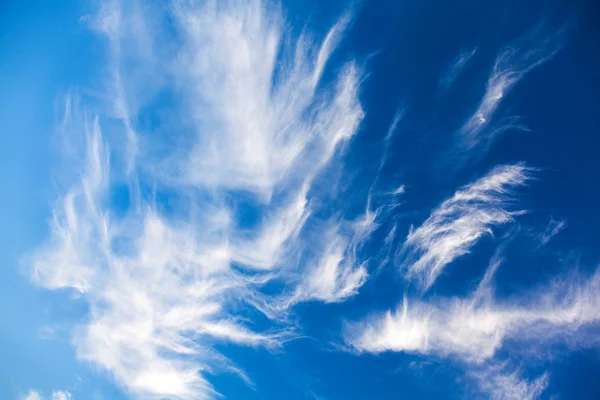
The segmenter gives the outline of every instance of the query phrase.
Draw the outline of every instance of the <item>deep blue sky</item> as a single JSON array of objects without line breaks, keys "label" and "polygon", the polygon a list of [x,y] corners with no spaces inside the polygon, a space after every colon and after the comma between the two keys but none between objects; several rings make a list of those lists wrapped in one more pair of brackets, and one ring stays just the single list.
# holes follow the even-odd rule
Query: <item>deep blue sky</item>
[{"label": "deep blue sky", "polygon": [[[333,102],[326,94],[350,59],[362,73],[358,95],[365,115],[353,136],[336,147],[335,155],[316,174],[308,192],[311,213],[292,244],[294,257],[260,293],[292,293],[310,273],[311,259],[332,241],[323,227],[334,220],[349,243],[358,240],[350,227],[366,210],[379,210],[376,227],[353,253],[348,246],[343,257],[354,256],[354,268],[363,265],[369,276],[352,295],[333,301],[312,294],[294,302],[286,318],[273,321],[245,304],[224,305],[226,317],[243,320],[244,326],[263,332],[292,329],[295,337],[279,346],[243,346],[228,340],[210,341],[210,348],[248,376],[250,384],[217,363],[201,375],[226,399],[424,399],[495,398],[477,376],[502,364],[526,382],[548,372],[548,386],[538,395],[542,399],[599,399],[600,354],[598,350],[600,318],[596,313],[561,325],[550,318],[522,326],[518,319],[500,328],[506,335],[492,357],[478,363],[443,346],[375,352],[356,345],[347,335],[348,325],[396,308],[405,296],[432,304],[450,304],[448,298],[467,298],[479,283],[495,250],[505,259],[494,278],[495,304],[505,304],[507,313],[521,306],[536,312],[536,298],[557,288],[567,292],[543,311],[561,313],[560,305],[578,292],[567,288],[591,280],[599,263],[600,189],[600,7],[592,1],[406,1],[324,2],[301,0],[281,4],[287,41],[293,43],[304,30],[314,37],[313,52],[342,14],[351,16],[320,80],[315,101]],[[74,400],[145,398],[120,374],[93,358],[82,358],[75,332],[105,311],[101,292],[81,293],[68,285],[58,287],[32,279],[32,256],[50,242],[52,211],[85,168],[67,160],[61,129],[66,97],[77,98],[81,115],[97,115],[111,153],[110,195],[103,206],[117,221],[130,213],[136,192],[167,221],[196,223],[184,202],[192,191],[201,215],[217,196],[232,208],[243,235],[259,235],[252,229],[268,219],[297,187],[296,170],[289,169],[269,203],[244,186],[211,186],[201,179],[184,189],[153,174],[173,164],[190,143],[185,133],[195,129],[211,138],[210,124],[189,128],[212,109],[209,97],[193,102],[198,113],[189,113],[185,78],[169,80],[181,72],[168,64],[186,55],[177,47],[182,39],[167,5],[139,8],[161,53],[150,61],[127,40],[130,8],[123,6],[122,48],[118,67],[130,113],[129,118],[142,143],[135,180],[125,173],[122,159],[124,121],[111,110],[111,46],[89,23],[103,2],[65,1],[55,6],[48,1],[3,1],[0,7],[0,242],[0,398],[20,399],[33,390],[49,400],[55,391],[69,392]],[[483,235],[446,266],[430,289],[422,291],[407,273],[422,254],[404,241],[458,190],[491,172],[495,166],[523,162],[531,168],[532,178],[501,199],[503,209],[528,211],[507,224],[483,226]],[[556,53],[527,72],[505,93],[481,134],[485,139],[505,117],[518,116],[522,130],[511,126],[488,142],[464,150],[461,128],[481,103],[490,74],[501,49],[543,48],[548,37],[558,43]],[[448,87],[440,83],[460,55],[476,49]],[[395,207],[390,207],[389,191],[405,185]],[[404,110],[392,136],[385,137],[398,110]],[[394,226],[395,234],[385,263],[386,236]],[[542,234],[560,223],[563,228],[545,242]],[[126,251],[135,238],[128,237],[112,245]],[[243,261],[233,259],[230,268],[249,274]],[[85,146],[75,148],[77,161],[85,157]],[[545,336],[537,331],[556,328],[556,334]],[[85,130],[75,128],[70,133],[85,138]],[[600,303],[592,289],[590,308]],[[163,164],[155,161],[165,153],[171,154]],[[88,242],[77,242],[79,252]],[[265,9],[278,10],[271,2]]]}]

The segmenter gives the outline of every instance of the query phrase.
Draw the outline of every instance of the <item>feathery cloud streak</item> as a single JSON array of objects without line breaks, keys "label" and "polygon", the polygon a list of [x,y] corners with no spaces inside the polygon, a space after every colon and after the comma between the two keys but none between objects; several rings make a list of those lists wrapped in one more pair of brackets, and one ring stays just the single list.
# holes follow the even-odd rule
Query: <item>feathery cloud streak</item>
[{"label": "feathery cloud streak", "polygon": [[476,290],[467,298],[442,298],[434,303],[425,303],[417,299],[410,301],[406,298],[398,309],[353,325],[349,325],[346,334],[347,342],[360,352],[378,353],[390,351],[429,354],[446,357],[455,356],[467,362],[479,364],[492,359],[507,340],[527,342],[533,344],[560,338],[584,342],[593,340],[593,336],[589,336],[586,327],[597,326],[600,321],[600,271],[596,271],[587,281],[577,277],[556,279],[546,286],[500,302],[495,300],[491,280],[502,260],[494,259]]},{"label": "feathery cloud streak", "polygon": [[475,54],[478,48],[476,47],[469,51],[464,51],[457,55],[450,65],[448,69],[444,75],[440,78],[439,85],[444,89],[448,89],[467,66],[469,62]]},{"label": "feathery cloud streak", "polygon": [[[108,98],[121,127],[103,134],[103,118],[77,118],[68,101],[63,129],[86,137],[86,161],[79,179],[55,202],[49,241],[30,257],[32,280],[48,289],[73,289],[90,304],[89,316],[75,329],[73,339],[79,359],[92,361],[111,372],[119,383],[135,398],[211,399],[217,394],[203,372],[234,370],[246,381],[246,375],[213,349],[216,341],[251,346],[277,347],[294,335],[282,318],[296,302],[312,300],[337,303],[355,294],[366,278],[366,269],[355,253],[376,224],[370,217],[360,226],[338,220],[311,222],[311,181],[337,158],[336,148],[355,134],[364,115],[358,97],[359,71],[352,61],[345,64],[332,84],[320,81],[329,57],[349,20],[346,16],[333,26],[319,45],[305,33],[295,40],[286,33],[281,9],[255,1],[205,2],[200,7],[176,2],[169,16],[177,32],[152,31],[138,21],[146,21],[143,7],[123,8],[118,2],[106,3],[98,17],[90,18],[93,26],[109,38],[110,53]],[[130,68],[131,60],[124,61],[121,49],[144,38],[147,51],[134,61],[155,60],[141,76],[157,76],[156,85],[169,88],[179,99],[178,119],[145,134],[136,120],[142,106],[128,101],[145,92],[148,104],[159,89],[143,91],[137,68]],[[270,320],[268,328],[252,330],[237,316],[242,308],[258,310]],[[237,204],[249,203],[260,217],[256,226],[243,226],[236,215]],[[114,203],[110,191],[124,181],[129,189],[130,203],[124,212]],[[315,236],[331,234],[330,245],[312,250],[302,238],[303,229]],[[261,289],[272,280],[282,282],[293,291],[266,295]],[[156,191],[174,196],[179,205],[173,209],[161,207],[156,201]],[[161,66],[164,48],[177,47],[175,63]],[[305,251],[312,256],[314,269],[299,264]],[[173,136],[169,142],[155,132],[163,129]],[[174,42],[159,43],[161,32]]]},{"label": "feathery cloud streak", "polygon": [[[70,393],[66,391],[54,391],[51,395],[51,400],[68,400],[72,397]],[[22,397],[21,396],[21,400],[43,400],[43,398],[37,391],[31,390],[27,393],[27,394]]]},{"label": "feathery cloud streak", "polygon": [[565,220],[561,220],[557,221],[553,219],[551,219],[548,225],[544,231],[539,237],[540,245],[544,246],[548,244],[552,238],[558,234],[567,227],[567,223]]},{"label": "feathery cloud streak", "polygon": [[548,385],[549,381],[549,374],[546,372],[538,376],[534,379],[530,381],[522,377],[519,369],[511,371],[505,363],[497,365],[490,365],[486,366],[480,370],[471,373],[471,377],[477,381],[480,391],[488,394],[492,400],[533,400],[537,398],[544,392]]},{"label": "feathery cloud streak", "polygon": [[509,45],[502,48],[497,56],[491,73],[486,84],[485,92],[477,109],[467,120],[460,129],[461,141],[468,150],[480,144],[487,143],[500,133],[509,128],[520,127],[517,120],[513,117],[504,119],[489,133],[484,134],[499,106],[502,100],[510,91],[527,73],[554,57],[563,46],[562,32],[540,39],[543,33],[541,27],[525,34]]},{"label": "feathery cloud streak", "polygon": [[330,158],[339,143],[353,136],[364,114],[357,98],[359,71],[352,61],[344,66],[333,89],[317,92],[328,60],[348,22],[347,16],[333,26],[319,46],[304,32],[294,44],[282,44],[284,26],[279,13],[265,13],[266,6],[257,1],[249,1],[247,7],[236,6],[233,2],[208,2],[193,12],[178,10],[177,16],[185,32],[187,43],[178,66],[181,73],[179,78],[192,87],[190,98],[194,105],[202,104],[193,111],[198,135],[197,142],[187,160],[185,179],[192,183],[211,187],[248,190],[266,198],[271,197],[274,187],[285,180],[310,181]]},{"label": "feathery cloud streak", "polygon": [[433,211],[428,219],[418,228],[410,231],[405,242],[399,250],[397,256],[401,262],[408,278],[415,279],[425,291],[431,287],[444,268],[455,259],[468,253],[473,245],[485,234],[493,234],[493,228],[512,222],[519,211],[509,211],[513,188],[524,185],[529,178],[532,170],[521,163],[496,167],[485,176],[457,191],[453,196],[442,203]]}]

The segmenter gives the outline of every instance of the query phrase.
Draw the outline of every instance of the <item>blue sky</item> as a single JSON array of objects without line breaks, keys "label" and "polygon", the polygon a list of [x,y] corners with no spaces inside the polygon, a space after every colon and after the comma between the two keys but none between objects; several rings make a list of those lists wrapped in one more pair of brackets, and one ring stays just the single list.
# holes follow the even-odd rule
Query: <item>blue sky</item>
[{"label": "blue sky", "polygon": [[64,1],[58,6],[41,1],[4,1],[0,7],[0,149],[1,175],[0,398],[24,400],[191,399],[595,399],[600,397],[600,272],[599,227],[600,69],[598,7],[589,1],[478,2],[400,1],[343,2],[243,0],[205,1]]}]

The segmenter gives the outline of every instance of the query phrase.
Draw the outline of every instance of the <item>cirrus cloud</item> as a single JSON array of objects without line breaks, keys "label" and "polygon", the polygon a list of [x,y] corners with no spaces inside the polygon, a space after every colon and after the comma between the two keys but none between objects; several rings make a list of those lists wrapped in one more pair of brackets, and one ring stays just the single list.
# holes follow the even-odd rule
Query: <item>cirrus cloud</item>
[{"label": "cirrus cloud", "polygon": [[[84,162],[75,164],[81,173],[55,201],[49,238],[29,259],[33,282],[52,290],[73,290],[89,304],[89,311],[72,333],[78,359],[90,361],[109,371],[126,391],[136,398],[210,399],[218,395],[205,373],[233,371],[248,383],[251,378],[215,350],[215,344],[225,343],[274,349],[297,335],[287,323],[289,308],[302,301],[338,302],[355,295],[368,276],[356,253],[356,236],[370,233],[337,218],[325,222],[312,217],[313,180],[338,158],[340,145],[355,136],[364,115],[358,96],[361,73],[353,61],[346,62],[331,83],[322,80],[328,61],[350,19],[344,15],[319,42],[306,33],[295,38],[286,29],[281,7],[258,1],[209,1],[199,5],[175,2],[162,22],[148,5],[105,2],[98,15],[85,19],[107,40],[108,112],[92,118],[87,110],[82,116],[68,97],[62,129],[74,148],[85,152]],[[145,110],[153,105],[166,90],[178,99],[166,106],[178,120],[159,121],[150,129],[142,123]],[[302,232],[320,236],[326,231],[334,236],[331,246],[311,249]],[[259,328],[241,315],[240,310],[262,313],[268,322]],[[238,214],[240,207],[251,208],[257,223],[245,223]],[[264,288],[272,283],[298,289],[274,294]],[[118,204],[112,194],[124,186],[128,200]],[[300,263],[310,253],[316,270]],[[157,86],[147,90],[149,77]]]}]

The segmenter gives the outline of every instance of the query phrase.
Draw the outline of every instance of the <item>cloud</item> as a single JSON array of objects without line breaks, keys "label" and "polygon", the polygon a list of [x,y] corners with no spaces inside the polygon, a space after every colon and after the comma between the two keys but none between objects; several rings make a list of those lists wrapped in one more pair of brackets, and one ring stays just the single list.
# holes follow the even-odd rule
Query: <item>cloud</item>
[{"label": "cloud", "polygon": [[541,26],[531,31],[526,33],[510,44],[501,49],[497,56],[491,73],[486,84],[485,92],[482,99],[474,113],[470,116],[460,129],[461,142],[466,147],[470,149],[480,144],[488,143],[498,134],[510,128],[522,128],[515,117],[507,118],[494,125],[490,133],[487,129],[503,99],[508,95],[510,91],[527,73],[554,57],[563,46],[562,31],[547,36]]},{"label": "cloud", "polygon": [[[377,212],[367,211],[363,219],[348,221],[338,217],[322,220],[311,215],[319,207],[318,192],[311,183],[332,163],[338,161],[340,145],[355,136],[364,115],[357,95],[361,72],[352,61],[343,64],[331,82],[322,82],[323,71],[349,20],[344,15],[319,42],[305,32],[295,40],[286,29],[281,9],[254,1],[208,1],[197,7],[177,2],[161,22],[152,8],[108,2],[97,16],[85,19],[109,40],[107,100],[109,111],[91,119],[87,110],[82,117],[69,96],[61,129],[68,135],[75,160],[70,170],[81,172],[54,201],[49,239],[27,258],[33,283],[52,290],[71,290],[88,303],[89,311],[71,335],[79,359],[93,362],[108,371],[134,398],[213,399],[217,394],[205,374],[231,371],[251,383],[246,373],[215,350],[215,343],[227,343],[272,349],[297,336],[284,317],[300,301],[340,302],[354,295],[367,278],[365,263],[357,254],[375,228]],[[146,109],[171,115],[164,125],[159,121],[151,129],[139,120]],[[165,90],[176,99],[165,105],[156,98]],[[248,207],[257,222],[247,222],[238,210]],[[125,187],[128,201],[115,200],[114,192]],[[328,236],[332,240],[315,246],[313,239]],[[265,286],[286,287],[276,294]],[[258,325],[249,315],[263,314]]]},{"label": "cloud", "polygon": [[[321,39],[311,36],[306,28],[297,38],[287,24],[280,6],[256,0],[208,0],[200,4],[177,1],[167,7],[107,1],[96,16],[85,17],[90,27],[107,39],[108,54],[102,68],[107,77],[96,104],[85,105],[68,96],[61,129],[76,139],[68,142],[70,154],[85,153],[84,162],[75,161],[71,169],[79,174],[54,201],[48,240],[27,258],[32,281],[46,289],[68,291],[87,303],[89,310],[71,333],[78,358],[104,368],[134,398],[212,399],[219,395],[207,377],[214,373],[233,373],[252,386],[251,376],[216,350],[218,343],[275,349],[299,335],[286,317],[299,302],[339,303],[356,295],[369,276],[369,261],[361,252],[390,210],[398,204],[371,207],[371,191],[363,215],[318,213],[327,205],[314,182],[342,159],[344,146],[357,134],[365,115],[359,97],[363,72],[352,59],[331,67],[330,59],[350,22],[351,15],[343,15]],[[455,356],[473,363],[488,361],[507,339],[548,338],[596,321],[598,278],[580,286],[571,280],[516,302],[495,302],[490,284],[495,263],[474,293],[466,299],[452,298],[435,305],[407,297],[399,310],[349,326],[345,340],[359,352],[401,351]],[[409,278],[415,278],[424,290],[430,287],[448,263],[469,252],[482,236],[511,221],[521,212],[510,210],[514,189],[530,179],[531,168],[518,164],[498,167],[443,202],[419,228],[412,230],[397,255]],[[536,54],[509,49],[499,56],[480,108],[461,131],[471,141],[485,129],[501,98],[522,76],[540,62]],[[390,154],[392,138],[404,112],[398,110],[387,133],[373,191]],[[398,235],[393,225],[380,252],[388,259]],[[454,78],[474,54],[462,54],[450,71]],[[489,392],[509,381],[498,373]],[[70,399],[70,393],[55,391],[52,400]],[[391,197],[403,194],[405,187],[383,193]],[[533,393],[540,383],[523,387],[522,393]],[[40,399],[39,393],[31,391],[26,399]],[[126,201],[114,194],[126,190]]]},{"label": "cloud", "polygon": [[50,222],[51,238],[48,244],[33,256],[33,281],[52,289],[71,287],[82,293],[90,289],[92,279],[96,273],[93,265],[103,249],[98,249],[88,245],[95,242],[106,247],[108,238],[105,223],[105,216],[100,214],[95,204],[95,199],[107,188],[106,173],[108,158],[108,154],[105,150],[101,141],[98,121],[96,118],[91,127],[86,127],[92,130],[88,144],[87,152],[88,156],[84,174],[79,185],[70,189],[64,197],[55,203],[52,221]]},{"label": "cloud", "polygon": [[310,213],[308,206],[307,193],[308,186],[304,186],[302,190],[283,207],[267,217],[265,224],[260,229],[258,233],[250,229],[246,234],[242,233],[238,239],[229,245],[232,260],[248,267],[257,269],[270,270],[280,263],[285,256],[286,248],[286,243],[293,242],[298,236]]},{"label": "cloud", "polygon": [[586,328],[596,326],[600,321],[600,269],[587,280],[579,276],[556,278],[548,285],[502,301],[495,300],[491,280],[502,260],[495,257],[476,290],[466,298],[453,297],[437,299],[429,303],[416,299],[410,301],[405,297],[403,304],[396,310],[368,318],[364,321],[348,325],[345,334],[347,342],[359,352],[380,353],[389,351],[415,353],[457,358],[476,365],[492,359],[507,341],[526,343],[532,348],[550,340],[577,341],[581,345],[594,339]]},{"label": "cloud", "polygon": [[106,204],[109,171],[108,166],[108,151],[101,138],[97,119],[89,136],[88,163],[82,178],[57,205],[54,211],[52,235],[49,244],[32,257],[32,275],[35,282],[50,289],[73,288],[85,296],[91,307],[88,321],[77,328],[74,337],[78,357],[95,362],[109,370],[135,395],[143,397],[208,398],[213,394],[212,388],[200,373],[212,364],[227,366],[212,350],[211,342],[226,341],[249,346],[279,346],[286,332],[253,332],[228,311],[228,307],[243,303],[246,297],[264,300],[258,289],[263,282],[259,276],[249,275],[232,267],[226,243],[215,241],[228,221],[216,217],[209,208],[198,224],[170,221],[151,207],[138,212],[134,210],[122,221],[113,219]]},{"label": "cloud", "polygon": [[52,400],[67,400],[71,399],[71,395],[69,392],[63,391],[54,391],[52,394]]},{"label": "cloud", "polygon": [[300,288],[300,298],[321,300],[325,302],[339,302],[355,294],[365,281],[367,277],[366,269],[362,265],[355,269],[353,265],[348,265],[344,258],[344,254],[346,250],[346,245],[341,238],[335,238],[328,246],[317,265],[307,278],[304,286]]},{"label": "cloud", "polygon": [[496,167],[483,177],[459,190],[450,198],[441,203],[421,226],[410,231],[397,256],[406,272],[408,278],[417,280],[420,286],[425,290],[431,287],[444,268],[455,259],[468,253],[484,234],[493,234],[493,229],[511,222],[521,212],[508,210],[514,188],[525,184],[530,177],[532,170],[521,163]]},{"label": "cloud", "polygon": [[357,265],[357,251],[376,227],[375,219],[376,215],[367,214],[350,228],[354,230],[354,235],[350,240],[341,232],[337,226],[333,227],[320,238],[325,245],[319,257],[312,260],[313,265],[306,270],[294,294],[287,300],[287,304],[293,304],[301,301],[318,300],[328,303],[340,302],[358,293],[358,289],[363,285],[368,276],[365,263]]},{"label": "cloud", "polygon": [[[399,124],[402,120],[405,113],[405,109],[398,109],[394,115],[394,117],[388,129],[384,138],[384,142],[381,159],[374,179],[369,191],[369,201],[380,180],[381,175],[382,171],[388,160],[390,155],[390,150],[395,132],[396,132]],[[395,190],[390,193],[394,195],[402,194],[404,191],[404,186],[402,185]]]},{"label": "cloud", "polygon": [[471,50],[462,52],[457,55],[452,61],[446,71],[440,79],[439,86],[444,89],[448,89],[467,66],[469,62],[475,54],[477,50],[477,46]]},{"label": "cloud", "polygon": [[[68,391],[54,391],[51,395],[51,400],[69,400],[73,397],[72,396]],[[21,397],[21,400],[43,400],[44,398],[37,392],[33,390],[30,390],[27,394]]]},{"label": "cloud", "polygon": [[31,390],[30,391],[20,399],[25,400],[41,400],[41,397],[38,392]]},{"label": "cloud", "polygon": [[99,3],[99,8],[96,14],[82,17],[82,21],[102,38],[106,47],[106,57],[101,76],[105,86],[95,95],[99,97],[103,116],[108,120],[118,122],[111,125],[110,135],[122,142],[112,150],[119,154],[118,160],[125,175],[134,174],[145,143],[138,130],[137,120],[141,113],[155,97],[165,90],[167,66],[161,58],[167,55],[158,53],[164,51],[162,40],[151,33],[161,31],[163,37],[168,37],[160,20],[161,9],[139,0],[124,2],[113,0],[104,0]]},{"label": "cloud", "polygon": [[539,237],[540,245],[543,246],[547,245],[554,236],[555,236],[567,227],[567,222],[564,220],[557,221],[553,219],[551,219],[548,225],[544,231]]},{"label": "cloud", "polygon": [[475,379],[481,392],[488,394],[490,399],[495,400],[533,400],[538,398],[544,392],[548,385],[549,381],[549,374],[545,372],[531,381],[523,378],[519,370],[512,370],[504,363],[497,365],[489,365],[477,371],[470,372],[470,377]]},{"label": "cloud", "polygon": [[196,143],[181,167],[186,181],[210,187],[247,190],[268,200],[276,186],[285,179],[310,180],[331,158],[337,145],[354,135],[364,114],[357,97],[360,72],[353,62],[344,64],[333,88],[319,91],[324,70],[348,22],[348,17],[344,17],[333,26],[319,45],[305,32],[292,44],[284,32],[284,23],[279,12],[267,10],[269,6],[258,1],[248,1],[246,7],[231,1],[209,2],[193,10],[179,10],[176,15],[183,29],[187,43],[176,66],[179,74],[177,78],[190,88],[188,98],[194,108],[192,112],[197,134]]},{"label": "cloud", "polygon": [[391,194],[396,195],[400,195],[405,193],[406,189],[405,190],[405,185],[400,185],[394,190],[393,190]]}]

